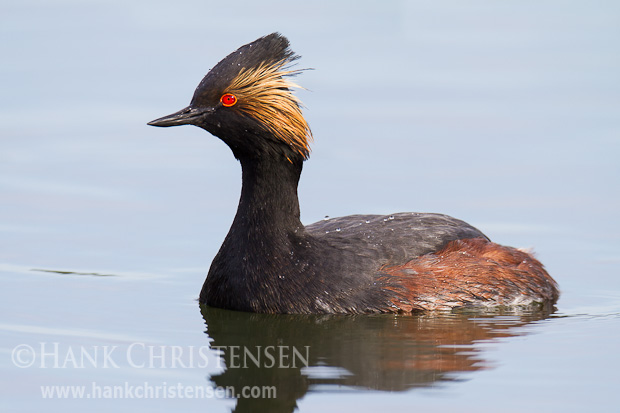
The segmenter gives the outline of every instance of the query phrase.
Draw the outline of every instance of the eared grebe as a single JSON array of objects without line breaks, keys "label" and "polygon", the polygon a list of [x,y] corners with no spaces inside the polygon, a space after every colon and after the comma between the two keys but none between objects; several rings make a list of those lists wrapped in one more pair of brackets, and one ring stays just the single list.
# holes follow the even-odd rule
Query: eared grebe
[{"label": "eared grebe", "polygon": [[227,309],[268,313],[346,313],[411,312],[423,310],[447,310],[466,307],[506,306],[555,303],[559,295],[556,282],[548,275],[541,263],[524,251],[492,243],[482,232],[464,222],[445,215],[428,213],[399,213],[387,216],[371,215],[355,215],[321,221],[307,226],[301,224],[297,188],[303,163],[309,156],[309,145],[312,135],[300,108],[300,102],[290,91],[296,86],[289,77],[300,72],[289,67],[299,57],[290,50],[288,40],[276,32],[241,47],[217,64],[199,84],[189,106],[176,113],[151,121],[149,125],[164,127],[189,124],[203,128],[226,143],[242,165],[242,190],[237,212],[228,234],[212,263],[200,295],[200,303]]}]

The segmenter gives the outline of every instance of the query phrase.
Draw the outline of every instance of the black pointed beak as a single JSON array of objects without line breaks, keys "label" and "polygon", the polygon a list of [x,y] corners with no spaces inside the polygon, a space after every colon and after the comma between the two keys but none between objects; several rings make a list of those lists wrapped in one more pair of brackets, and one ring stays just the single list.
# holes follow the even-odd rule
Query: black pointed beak
[{"label": "black pointed beak", "polygon": [[166,127],[190,124],[196,124],[199,119],[208,114],[214,111],[212,108],[193,108],[189,106],[181,110],[172,114],[159,118],[148,123],[151,126]]}]

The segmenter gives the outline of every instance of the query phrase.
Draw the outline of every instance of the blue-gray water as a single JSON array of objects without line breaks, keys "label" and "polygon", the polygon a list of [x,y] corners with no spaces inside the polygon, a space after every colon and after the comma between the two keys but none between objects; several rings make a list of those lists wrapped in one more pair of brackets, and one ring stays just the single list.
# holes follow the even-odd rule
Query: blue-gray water
[{"label": "blue-gray water", "polygon": [[[53,385],[98,386],[276,386],[282,412],[297,404],[301,412],[340,411],[354,406],[357,411],[521,411],[534,408],[563,412],[612,411],[618,407],[620,324],[620,8],[615,1],[504,1],[318,2],[84,1],[5,1],[0,4],[0,145],[0,368],[0,406],[3,411],[135,411],[229,411],[235,399],[180,397],[43,399],[40,387]],[[312,68],[297,79],[309,91],[300,91],[316,141],[299,186],[303,221],[309,223],[327,216],[406,211],[444,212],[472,223],[500,243],[533,248],[563,289],[555,314],[456,315],[440,317],[270,317],[199,309],[196,299],[206,273],[234,215],[240,187],[240,168],[224,144],[197,128],[156,129],[145,126],[148,121],[185,107],[204,73],[234,48],[275,30],[289,36],[294,50],[303,56],[298,67]],[[224,368],[234,346],[309,349],[308,368]],[[245,400],[238,409],[277,411],[258,400]],[[80,367],[80,351],[96,359]]]}]

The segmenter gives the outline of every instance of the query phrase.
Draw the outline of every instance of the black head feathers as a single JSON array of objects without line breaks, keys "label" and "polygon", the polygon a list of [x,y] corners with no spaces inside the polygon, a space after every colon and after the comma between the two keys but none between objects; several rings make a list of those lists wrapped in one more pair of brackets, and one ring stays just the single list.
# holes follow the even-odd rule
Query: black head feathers
[{"label": "black head feathers", "polygon": [[[301,102],[291,91],[298,86],[291,80],[291,76],[298,74],[301,70],[290,70],[291,65],[299,58],[289,47],[289,41],[283,36],[274,32],[241,47],[218,63],[201,81],[195,92],[189,107],[168,117],[162,118],[149,123],[156,126],[171,126],[181,124],[192,124],[202,127],[225,141],[231,148],[237,157],[247,154],[259,153],[266,150],[283,154],[289,159],[292,155],[306,159],[310,153],[309,142],[313,138],[310,129],[301,111]],[[179,116],[183,117],[183,121],[178,121]]]}]

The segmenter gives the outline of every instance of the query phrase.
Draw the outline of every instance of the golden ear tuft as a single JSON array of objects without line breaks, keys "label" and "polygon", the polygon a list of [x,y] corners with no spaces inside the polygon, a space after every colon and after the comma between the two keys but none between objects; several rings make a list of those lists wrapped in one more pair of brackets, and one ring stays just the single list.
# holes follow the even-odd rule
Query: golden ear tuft
[{"label": "golden ear tuft", "polygon": [[312,139],[312,133],[301,111],[302,103],[292,92],[292,88],[302,88],[289,79],[302,71],[300,70],[286,70],[285,66],[291,60],[285,59],[274,63],[268,64],[264,63],[255,68],[242,70],[233,80],[223,96],[231,95],[237,99],[233,104],[238,110],[254,118],[263,124],[279,139],[285,142],[305,159],[309,156],[310,148],[309,143]]}]

